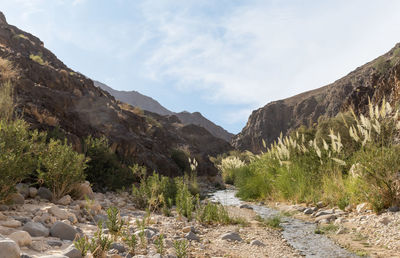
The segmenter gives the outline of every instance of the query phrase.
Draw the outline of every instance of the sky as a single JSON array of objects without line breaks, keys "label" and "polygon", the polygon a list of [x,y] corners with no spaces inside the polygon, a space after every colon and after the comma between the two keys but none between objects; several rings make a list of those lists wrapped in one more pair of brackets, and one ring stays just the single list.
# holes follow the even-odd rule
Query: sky
[{"label": "sky", "polygon": [[344,76],[356,68],[390,50],[400,39],[400,0],[243,0],[56,0],[0,0],[0,9],[5,15],[8,22],[40,38],[51,51],[68,66],[92,79],[100,81],[117,90],[136,90],[157,100],[165,107],[176,112],[184,111],[199,112],[212,121],[233,133],[240,133],[252,111],[274,101],[329,84]]}]

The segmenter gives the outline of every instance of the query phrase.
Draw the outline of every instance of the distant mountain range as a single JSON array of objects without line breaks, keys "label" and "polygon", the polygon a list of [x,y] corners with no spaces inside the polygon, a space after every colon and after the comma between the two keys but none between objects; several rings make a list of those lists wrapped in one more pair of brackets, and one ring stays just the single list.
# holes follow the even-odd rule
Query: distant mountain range
[{"label": "distant mountain range", "polygon": [[224,140],[230,142],[233,136],[233,135],[221,127],[215,124],[203,116],[201,113],[197,112],[192,113],[185,111],[177,113],[171,111],[162,106],[159,102],[150,97],[144,95],[136,91],[119,91],[112,88],[103,83],[94,80],[94,85],[108,92],[117,99],[128,104],[141,108],[141,109],[165,116],[170,116],[174,115],[178,117],[181,122],[186,125],[191,124],[197,125],[203,127],[208,131],[214,136]]}]

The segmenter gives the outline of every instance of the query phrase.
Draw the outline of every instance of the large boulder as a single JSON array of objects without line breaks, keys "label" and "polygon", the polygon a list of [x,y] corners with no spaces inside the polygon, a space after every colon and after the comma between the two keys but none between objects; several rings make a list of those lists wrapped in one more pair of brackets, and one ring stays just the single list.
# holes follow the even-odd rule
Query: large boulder
[{"label": "large boulder", "polygon": [[32,243],[32,239],[29,233],[25,231],[17,231],[19,232],[15,232],[8,236],[8,237],[16,242],[20,247],[27,246],[31,245]]},{"label": "large boulder", "polygon": [[62,240],[69,240],[73,241],[78,233],[78,232],[74,227],[63,222],[57,222],[51,227],[50,231],[50,234],[51,236],[60,238]]},{"label": "large boulder", "polygon": [[45,237],[49,236],[49,231],[43,224],[36,222],[29,222],[24,225],[23,230],[27,232],[33,237],[39,237],[43,236]]},{"label": "large boulder", "polygon": [[16,242],[10,239],[1,239],[0,242],[0,258],[20,258],[20,250]]}]

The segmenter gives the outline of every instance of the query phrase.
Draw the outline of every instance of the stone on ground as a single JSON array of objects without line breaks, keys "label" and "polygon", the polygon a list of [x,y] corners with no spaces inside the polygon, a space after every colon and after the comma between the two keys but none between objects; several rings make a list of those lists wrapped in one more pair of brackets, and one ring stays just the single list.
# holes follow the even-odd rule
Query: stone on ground
[{"label": "stone on ground", "polygon": [[230,232],[230,233],[223,234],[221,237],[222,240],[239,241],[242,241],[242,239],[238,233],[234,232]]},{"label": "stone on ground", "polygon": [[2,239],[4,240],[0,240],[0,258],[20,258],[20,250],[16,242],[10,239]]},{"label": "stone on ground", "polygon": [[73,241],[78,233],[73,226],[67,224],[63,222],[59,222],[54,223],[50,230],[50,234],[51,236],[60,238],[62,240],[69,240]]},{"label": "stone on ground", "polygon": [[26,246],[30,246],[32,243],[32,239],[29,233],[25,231],[17,231],[19,232],[15,232],[8,236],[8,237],[16,242],[19,246],[20,247]]},{"label": "stone on ground", "polygon": [[45,237],[49,236],[49,231],[43,224],[36,222],[29,222],[24,225],[23,230],[27,232],[33,237],[39,237],[43,236]]}]

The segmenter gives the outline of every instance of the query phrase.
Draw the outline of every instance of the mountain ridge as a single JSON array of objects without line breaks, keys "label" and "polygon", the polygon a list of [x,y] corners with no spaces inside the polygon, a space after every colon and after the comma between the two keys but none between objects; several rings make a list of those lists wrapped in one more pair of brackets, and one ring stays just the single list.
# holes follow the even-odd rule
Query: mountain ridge
[{"label": "mountain ridge", "polygon": [[216,137],[221,138],[229,143],[234,135],[230,133],[220,126],[217,125],[206,118],[199,112],[194,112],[192,113],[187,111],[177,112],[173,112],[162,106],[159,102],[148,96],[142,94],[136,91],[122,91],[116,90],[105,84],[98,81],[94,81],[95,86],[107,91],[117,99],[128,104],[132,105],[151,112],[166,116],[173,115],[177,116],[182,123],[186,125],[191,124],[197,125],[203,127]]},{"label": "mountain ridge", "polygon": [[285,99],[271,102],[260,108],[252,112],[246,125],[240,133],[234,136],[231,143],[236,148],[240,150],[247,150],[258,153],[264,149],[263,144],[263,140],[269,145],[275,141],[279,136],[282,131],[284,135],[302,125],[311,125],[317,121],[319,117],[323,116],[332,117],[336,115],[341,111],[345,111],[352,106],[356,112],[365,112],[369,99],[375,103],[381,102],[384,98],[394,104],[399,98],[400,64],[400,44],[396,44],[392,49],[383,55],[357,68],[345,76],[337,80],[332,83],[319,88],[301,93]]}]

